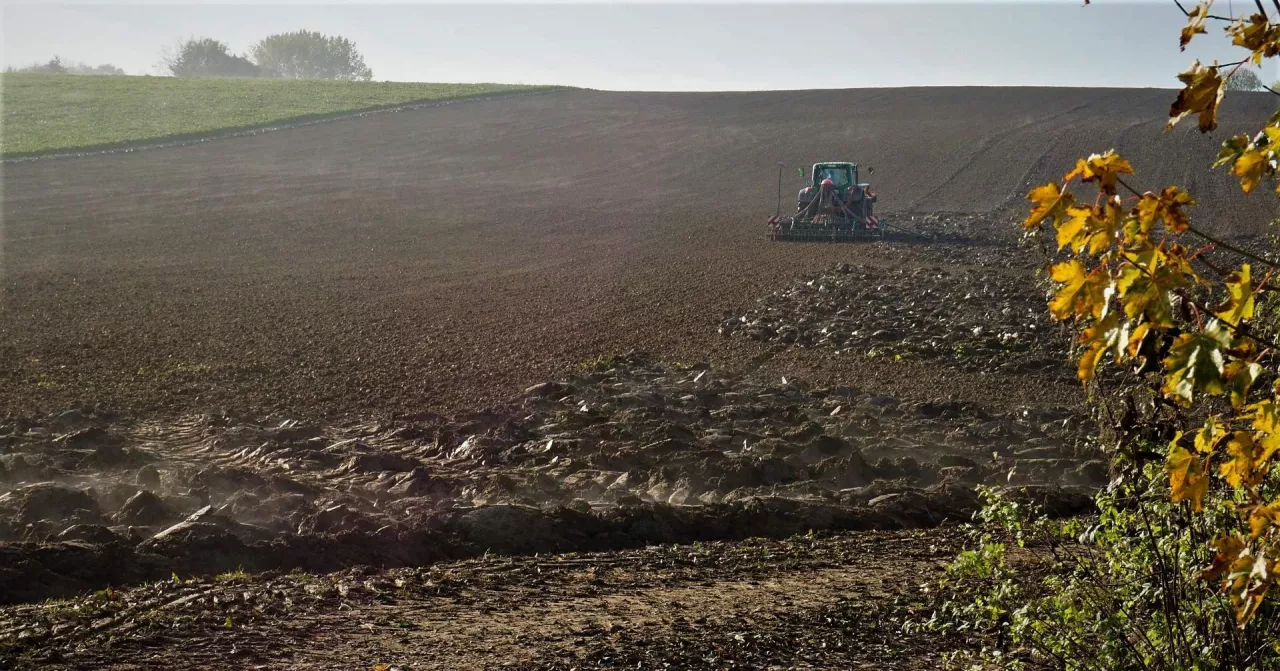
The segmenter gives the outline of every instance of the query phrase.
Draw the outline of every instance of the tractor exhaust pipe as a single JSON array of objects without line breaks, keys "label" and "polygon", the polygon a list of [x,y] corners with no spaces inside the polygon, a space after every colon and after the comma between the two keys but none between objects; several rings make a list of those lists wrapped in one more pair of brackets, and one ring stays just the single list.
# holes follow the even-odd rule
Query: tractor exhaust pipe
[{"label": "tractor exhaust pipe", "polygon": [[777,203],[775,218],[780,218],[781,214],[781,200],[782,188],[783,170],[786,165],[782,162],[777,162],[778,172]]}]

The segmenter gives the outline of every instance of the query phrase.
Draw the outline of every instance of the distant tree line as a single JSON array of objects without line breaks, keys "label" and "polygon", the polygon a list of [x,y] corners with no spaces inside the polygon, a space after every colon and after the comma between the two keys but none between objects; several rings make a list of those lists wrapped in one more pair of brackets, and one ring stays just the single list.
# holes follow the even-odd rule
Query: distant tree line
[{"label": "distant tree line", "polygon": [[295,32],[271,35],[254,44],[246,54],[234,55],[225,43],[209,38],[190,38],[162,54],[161,68],[169,74],[179,77],[255,77],[293,79],[317,79],[369,81],[373,74],[353,42],[340,36],[327,36],[317,32],[300,30]]},{"label": "distant tree line", "polygon": [[38,63],[18,68],[11,66],[5,68],[4,73],[32,73],[55,74],[90,75],[118,76],[126,74],[123,69],[110,64],[102,64],[94,67],[83,62],[69,64],[62,61],[60,57],[55,55],[52,59],[45,63]]}]

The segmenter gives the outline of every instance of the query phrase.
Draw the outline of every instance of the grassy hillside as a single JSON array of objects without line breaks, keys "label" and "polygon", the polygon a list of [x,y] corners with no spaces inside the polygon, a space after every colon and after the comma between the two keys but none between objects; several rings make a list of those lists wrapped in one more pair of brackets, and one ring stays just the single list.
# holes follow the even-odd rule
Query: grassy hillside
[{"label": "grassy hillside", "polygon": [[225,129],[253,127],[301,117],[371,109],[409,102],[541,88],[491,84],[453,84],[307,81],[256,79],[184,79],[165,77],[121,77],[26,74],[0,75],[0,93],[3,105],[0,152],[12,156],[203,133]]}]

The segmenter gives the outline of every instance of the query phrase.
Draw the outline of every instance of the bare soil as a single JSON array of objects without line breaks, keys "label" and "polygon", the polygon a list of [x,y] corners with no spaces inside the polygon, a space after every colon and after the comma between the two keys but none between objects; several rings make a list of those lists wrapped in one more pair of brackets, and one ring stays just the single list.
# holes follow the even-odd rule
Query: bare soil
[{"label": "bare soil", "polygon": [[[928,668],[943,650],[976,642],[902,636],[900,623],[923,608],[922,591],[960,544],[956,528],[978,507],[975,484],[1001,484],[1063,516],[1089,511],[1089,492],[1108,477],[1069,365],[1069,336],[1043,317],[1042,254],[1019,246],[1015,220],[1028,187],[1059,177],[1079,156],[1115,146],[1137,165],[1142,186],[1185,185],[1205,204],[1204,224],[1246,244],[1262,233],[1274,201],[1243,197],[1226,174],[1206,172],[1218,140],[1163,132],[1168,91],[1051,89],[900,89],[743,94],[633,94],[574,91],[405,111],[174,147],[5,164],[0,340],[0,604],[0,665],[22,668],[162,667],[423,668]],[[885,220],[934,237],[848,245],[768,243],[762,225],[774,207],[775,164],[848,158],[872,165]],[[1223,119],[1228,132],[1268,112],[1269,99],[1241,94]]]},{"label": "bare soil", "polygon": [[610,553],[483,559],[396,570],[351,569],[326,575],[229,573],[213,578],[172,578],[144,586],[102,592],[67,601],[11,607],[0,613],[0,659],[9,668],[197,669],[215,667],[333,669],[371,668],[428,669],[595,669],[928,668],[940,653],[975,643],[964,638],[901,633],[902,622],[929,613],[928,591],[961,544],[957,532],[932,530],[664,546]]},{"label": "bare soil", "polygon": [[[667,360],[746,366],[766,350],[752,343],[723,341],[706,323],[737,312],[801,274],[844,262],[863,268],[974,264],[977,251],[1011,246],[1016,237],[1011,215],[1030,186],[1060,177],[1079,157],[1114,146],[1135,162],[1139,187],[1182,184],[1207,206],[1201,220],[1228,234],[1258,233],[1274,214],[1274,200],[1242,196],[1229,174],[1208,170],[1221,137],[1271,113],[1267,95],[1232,94],[1219,136],[1162,132],[1170,99],[1167,90],[942,88],[715,94],[643,94],[576,91],[407,111],[168,148],[4,165],[0,356],[0,413],[48,413],[93,404],[133,416],[278,411],[311,419],[473,409],[490,405],[597,355],[638,349]],[[944,211],[976,216],[963,240],[941,248],[909,243],[835,246],[765,244],[762,222],[774,212],[778,160],[793,166],[842,157],[874,166],[881,211],[895,222]],[[893,377],[902,390],[927,398],[938,382],[928,367],[823,361],[818,366],[854,383]],[[974,391],[1015,401],[1024,391],[978,381]],[[800,182],[789,166],[782,199],[789,202]]]}]

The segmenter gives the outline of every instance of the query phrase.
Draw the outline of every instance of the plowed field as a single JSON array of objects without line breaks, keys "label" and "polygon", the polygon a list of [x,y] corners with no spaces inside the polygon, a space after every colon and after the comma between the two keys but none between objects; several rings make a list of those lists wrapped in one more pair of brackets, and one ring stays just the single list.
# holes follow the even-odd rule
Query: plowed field
[{"label": "plowed field", "polygon": [[[902,636],[900,622],[928,610],[920,585],[933,579],[963,540],[954,527],[977,508],[974,483],[1002,483],[1063,516],[1090,510],[1089,491],[1107,479],[1068,359],[1069,336],[1044,317],[1039,252],[1019,246],[1015,222],[1029,187],[1058,178],[1082,155],[1115,147],[1134,163],[1140,188],[1182,184],[1202,202],[1192,215],[1226,239],[1258,240],[1275,214],[1274,198],[1243,196],[1229,174],[1208,171],[1220,140],[1271,114],[1270,97],[1232,93],[1217,136],[1163,130],[1173,91],[939,88],[722,94],[557,92],[407,110],[168,147],[5,163],[0,301],[0,605],[0,667],[82,668],[117,665],[277,667],[520,668],[928,668],[939,651],[976,644],[974,640]],[[784,210],[801,184],[794,166],[842,158],[873,166],[881,219],[934,237],[847,245],[769,243],[763,235],[782,161]]]},{"label": "plowed field", "polygon": [[[749,361],[759,349],[726,347],[708,322],[740,309],[798,274],[842,261],[858,264],[965,264],[970,247],[770,245],[761,238],[761,222],[774,211],[778,160],[793,165],[850,158],[872,166],[882,213],[901,217],[937,211],[989,214],[972,236],[985,244],[1015,239],[1004,212],[1031,185],[1059,177],[1080,156],[1115,146],[1136,164],[1143,187],[1181,183],[1212,208],[1213,224],[1232,233],[1255,233],[1272,216],[1272,199],[1242,197],[1224,172],[1207,172],[1223,132],[1270,113],[1268,96],[1232,94],[1222,130],[1214,137],[1162,132],[1171,95],[1162,90],[962,89],[941,88],[726,94],[639,94],[575,91],[408,111],[173,148],[4,165],[3,319],[0,335],[0,411],[25,412],[99,404],[130,414],[181,413],[222,408],[319,416],[470,408],[499,399],[604,351],[642,349],[662,358]],[[783,184],[789,202],[800,182],[791,167]]]}]

